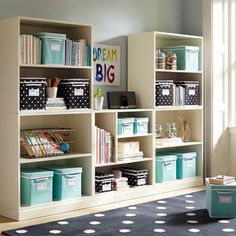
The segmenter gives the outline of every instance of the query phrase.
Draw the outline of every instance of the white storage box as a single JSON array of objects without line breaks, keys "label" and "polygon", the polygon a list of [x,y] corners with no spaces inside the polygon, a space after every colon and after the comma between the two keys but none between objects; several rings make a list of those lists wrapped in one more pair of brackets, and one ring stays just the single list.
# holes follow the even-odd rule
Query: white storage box
[{"label": "white storage box", "polygon": [[132,154],[139,153],[139,141],[132,141],[130,142],[118,142],[118,153],[125,154]]}]

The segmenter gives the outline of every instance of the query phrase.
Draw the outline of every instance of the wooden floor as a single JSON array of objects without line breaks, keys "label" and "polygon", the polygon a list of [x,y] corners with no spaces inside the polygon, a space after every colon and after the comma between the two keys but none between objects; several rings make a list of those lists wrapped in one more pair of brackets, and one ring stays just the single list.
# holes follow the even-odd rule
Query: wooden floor
[{"label": "wooden floor", "polygon": [[18,228],[22,228],[28,226],[33,225],[50,222],[50,221],[54,221],[61,220],[67,218],[79,216],[97,212],[104,211],[121,207],[124,207],[130,205],[138,204],[164,198],[171,197],[179,195],[186,194],[193,192],[199,191],[205,189],[205,188],[206,187],[202,186],[200,187],[190,188],[171,192],[163,194],[161,194],[145,197],[133,199],[128,201],[124,201],[112,204],[102,205],[102,206],[85,209],[61,214],[55,215],[48,217],[39,218],[25,221],[17,222],[7,218],[0,216],[0,236],[3,236],[2,231],[12,229]]}]

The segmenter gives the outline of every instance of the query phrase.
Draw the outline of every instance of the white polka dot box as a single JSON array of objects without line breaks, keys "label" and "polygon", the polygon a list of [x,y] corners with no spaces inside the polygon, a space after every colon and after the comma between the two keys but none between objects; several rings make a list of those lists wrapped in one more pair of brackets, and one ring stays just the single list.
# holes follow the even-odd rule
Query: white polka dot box
[{"label": "white polka dot box", "polygon": [[89,83],[89,79],[81,78],[74,78],[72,79],[62,79],[58,87],[58,96],[60,97],[64,97],[65,102],[67,107],[67,109],[89,108]]},{"label": "white polka dot box", "polygon": [[20,110],[40,110],[45,109],[46,98],[45,97],[46,82],[46,78],[33,78],[24,77],[20,78]]}]

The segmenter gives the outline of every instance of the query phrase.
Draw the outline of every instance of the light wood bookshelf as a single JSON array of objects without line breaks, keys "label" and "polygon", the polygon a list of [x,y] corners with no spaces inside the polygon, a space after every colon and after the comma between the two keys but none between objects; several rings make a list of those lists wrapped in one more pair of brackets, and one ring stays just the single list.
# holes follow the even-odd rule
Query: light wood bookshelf
[{"label": "light wood bookshelf", "polygon": [[[64,33],[71,39],[85,38],[92,48],[93,37],[92,26],[84,24],[24,17],[14,17],[0,21],[0,31],[5,33],[0,35],[0,64],[1,78],[0,97],[1,101],[0,106],[1,149],[0,154],[0,215],[19,221],[52,215],[131,199],[153,195],[160,193],[192,186],[196,186],[202,183],[202,171],[203,157],[199,158],[198,170],[199,176],[190,180],[175,182],[179,184],[155,185],[155,143],[154,132],[157,119],[164,119],[167,113],[177,116],[179,112],[186,111],[199,119],[200,127],[198,131],[194,127],[193,143],[185,148],[194,147],[202,154],[202,129],[203,103],[198,107],[182,109],[177,108],[159,109],[154,106],[154,83],[156,74],[182,74],[190,75],[187,71],[177,72],[156,71],[154,67],[154,52],[157,33],[141,34],[141,37],[129,36],[129,60],[134,56],[136,51],[143,55],[139,63],[135,60],[129,62],[129,87],[136,91],[139,109],[109,110],[93,110],[92,94],[93,86],[93,75],[92,66],[35,65],[20,64],[20,34],[32,34],[40,32]],[[63,78],[86,78],[90,80],[90,104],[89,109],[78,109],[58,111],[47,110],[35,111],[19,111],[19,87],[20,77],[48,77],[59,75]],[[20,171],[22,167],[37,167],[45,164],[63,164],[71,166],[79,166],[83,167],[82,180],[82,197],[74,199],[59,201],[43,204],[24,207],[20,205]],[[70,155],[33,159],[22,158],[20,150],[20,129],[50,127],[61,126],[76,129],[73,139],[72,151]],[[95,155],[95,125],[105,129],[111,133],[114,138],[115,148],[120,140],[125,141],[139,140],[141,149],[144,153],[144,158],[135,161],[100,164],[96,164]],[[109,173],[115,168],[124,166],[133,168],[148,169],[148,182],[146,186],[128,189],[124,191],[115,191],[104,193],[95,194],[95,171]],[[119,136],[117,130],[117,119],[123,117],[149,117],[149,134],[143,135]],[[202,72],[190,74],[195,78],[202,79]],[[135,82],[132,76],[136,76],[139,82]],[[199,42],[201,38],[197,38],[192,41]],[[195,117],[194,126],[198,123]],[[117,148],[114,153],[117,157]],[[183,36],[176,35],[181,39]],[[167,38],[171,36],[166,34]],[[189,36],[190,41],[193,38]]]},{"label": "light wood bookshelf", "polygon": [[[160,123],[164,125],[168,122],[174,122],[179,125],[179,116],[186,116],[190,122],[191,132],[191,138],[190,142],[186,142],[164,146],[160,145],[153,145],[153,152],[174,151],[193,151],[197,152],[196,166],[197,166],[197,177],[182,180],[178,180],[154,185],[158,191],[170,191],[182,188],[198,186],[198,185],[203,184],[203,171],[204,167],[203,146],[204,139],[203,134],[203,114],[204,110],[203,97],[203,89],[204,81],[202,68],[203,58],[202,59],[203,45],[203,37],[197,36],[187,35],[153,31],[154,32],[145,32],[128,35],[128,89],[136,92],[137,103],[138,107],[154,109],[154,128],[156,123]],[[195,80],[199,81],[199,89],[200,93],[199,98],[199,105],[193,106],[155,106],[155,80],[172,80],[176,81],[181,80]],[[170,46],[175,46],[179,45],[184,45],[199,46],[199,71],[176,70],[156,69],[155,66],[155,53],[157,49]],[[155,170],[155,158],[153,158],[153,170]]]}]

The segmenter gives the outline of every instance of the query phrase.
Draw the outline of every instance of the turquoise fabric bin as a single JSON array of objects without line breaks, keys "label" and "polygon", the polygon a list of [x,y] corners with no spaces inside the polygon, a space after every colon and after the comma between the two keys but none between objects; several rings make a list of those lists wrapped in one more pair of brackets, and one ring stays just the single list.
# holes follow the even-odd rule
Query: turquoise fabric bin
[{"label": "turquoise fabric bin", "polygon": [[135,118],[134,119],[134,134],[148,134],[148,128],[149,118],[147,117],[143,117],[139,118],[137,117]]},{"label": "turquoise fabric bin", "polygon": [[175,54],[176,54],[177,58],[177,69],[180,70],[198,71],[199,69],[199,47],[197,46],[190,46],[184,45],[181,45],[177,46],[173,46],[162,48],[162,51],[165,53],[170,52],[170,51]]},{"label": "turquoise fabric bin", "polygon": [[134,118],[119,118],[117,122],[117,127],[118,135],[133,135],[134,133]]},{"label": "turquoise fabric bin", "polygon": [[180,153],[172,153],[176,155],[177,155],[177,179],[179,179],[188,178],[196,176],[196,161],[197,153],[195,152],[182,152]]},{"label": "turquoise fabric bin", "polygon": [[51,171],[44,170],[38,169],[34,168],[36,169],[25,169],[21,170],[21,204],[24,205],[33,205],[37,204],[48,203],[52,201],[52,184],[53,172]]},{"label": "turquoise fabric bin", "polygon": [[215,185],[209,184],[208,178],[206,178],[206,207],[210,217],[215,218],[225,218],[236,217],[236,182],[230,184],[224,185]]},{"label": "turquoise fabric bin", "polygon": [[65,46],[66,36],[65,34],[51,33],[42,32],[36,34],[36,37],[40,38],[42,43],[41,50],[41,63],[44,64],[65,64]]},{"label": "turquoise fabric bin", "polygon": [[156,182],[159,183],[168,181],[172,180],[176,180],[176,159],[177,159],[176,155],[169,155],[161,154],[157,153],[156,160]]},{"label": "turquoise fabric bin", "polygon": [[45,168],[53,171],[54,172],[53,183],[53,200],[61,200],[79,197],[81,197],[81,183],[82,167],[73,167],[55,166],[52,166],[48,167],[43,167]]}]

